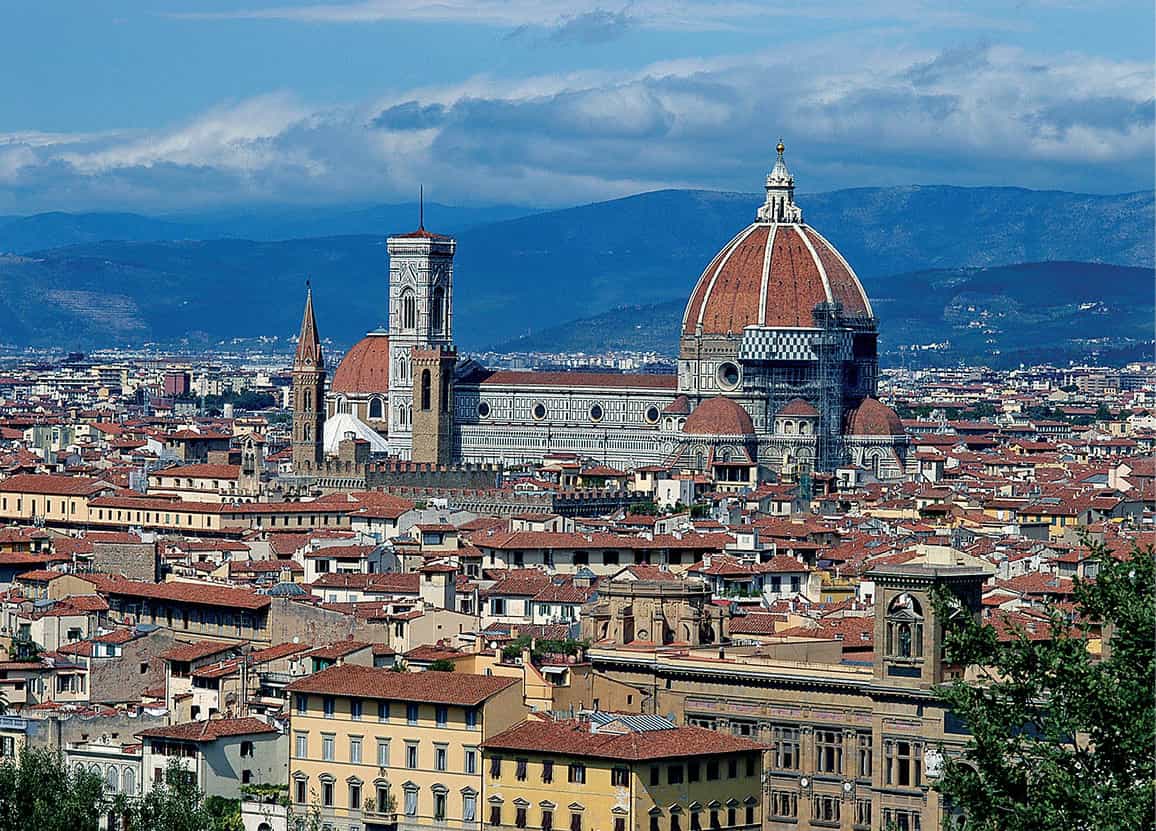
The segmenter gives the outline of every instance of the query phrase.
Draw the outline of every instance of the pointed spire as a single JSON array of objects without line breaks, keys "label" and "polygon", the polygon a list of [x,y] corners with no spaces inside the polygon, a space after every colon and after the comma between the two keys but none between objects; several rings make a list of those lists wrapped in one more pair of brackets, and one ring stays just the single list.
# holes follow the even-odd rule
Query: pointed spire
[{"label": "pointed spire", "polygon": [[312,298],[311,281],[306,280],[307,294],[303,318],[298,340],[294,364],[294,369],[301,370],[316,370],[323,369],[324,365],[321,345],[316,325]]}]

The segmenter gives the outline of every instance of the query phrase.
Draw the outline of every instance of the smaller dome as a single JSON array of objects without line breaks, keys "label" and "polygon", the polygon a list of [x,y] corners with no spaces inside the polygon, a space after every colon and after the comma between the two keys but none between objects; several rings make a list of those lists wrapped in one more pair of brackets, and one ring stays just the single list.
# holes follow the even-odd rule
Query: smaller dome
[{"label": "smaller dome", "polygon": [[818,417],[819,413],[817,409],[804,399],[800,398],[795,398],[790,401],[778,412],[777,416],[810,417]]},{"label": "smaller dome", "polygon": [[730,399],[723,397],[713,397],[702,402],[693,411],[687,419],[683,428],[683,433],[694,435],[747,436],[755,434],[753,424],[750,416],[742,406]]},{"label": "smaller dome", "polygon": [[859,405],[848,412],[846,422],[847,426],[846,433],[852,436],[905,436],[905,431],[900,418],[893,409],[874,398],[868,396]]},{"label": "smaller dome", "polygon": [[330,388],[330,392],[351,394],[364,393],[384,393],[389,391],[390,340],[385,332],[372,332],[357,343],[347,352],[334,372]]},{"label": "smaller dome", "polygon": [[680,394],[668,405],[664,408],[663,413],[669,415],[686,415],[690,413],[690,404],[689,399],[686,395]]}]

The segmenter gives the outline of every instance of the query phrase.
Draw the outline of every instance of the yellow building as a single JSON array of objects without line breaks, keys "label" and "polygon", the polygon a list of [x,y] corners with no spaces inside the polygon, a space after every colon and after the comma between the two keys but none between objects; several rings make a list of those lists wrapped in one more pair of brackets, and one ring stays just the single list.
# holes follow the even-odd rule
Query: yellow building
[{"label": "yellow building", "polygon": [[586,831],[700,831],[704,829],[756,829],[761,827],[762,747],[749,739],[697,727],[677,727],[665,717],[593,713],[573,721],[526,721],[484,743],[486,822],[492,828]]},{"label": "yellow building", "polygon": [[436,824],[443,829],[479,829],[481,824],[482,742],[519,723],[527,715],[518,678],[442,672],[408,673],[346,664],[326,669],[288,685],[291,696],[290,797],[297,813],[317,807],[323,823],[342,829],[358,825],[369,831],[386,826],[409,828]]}]

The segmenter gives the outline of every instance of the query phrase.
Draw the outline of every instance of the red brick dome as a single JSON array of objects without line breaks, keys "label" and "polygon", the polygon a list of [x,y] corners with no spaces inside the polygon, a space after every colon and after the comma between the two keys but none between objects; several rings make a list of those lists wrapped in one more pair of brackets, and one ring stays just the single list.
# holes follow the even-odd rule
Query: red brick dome
[{"label": "red brick dome", "polygon": [[870,303],[860,282],[850,266],[830,243],[816,231],[805,224],[758,221],[747,227],[720,250],[699,278],[685,310],[682,331],[683,336],[692,336],[699,332],[706,335],[739,334],[748,325],[779,327],[813,327],[813,309],[819,302],[840,302],[847,316],[873,316]]},{"label": "red brick dome", "polygon": [[867,397],[859,405],[848,412],[846,419],[846,434],[853,436],[905,436],[905,431],[900,418],[894,410],[873,397]]},{"label": "red brick dome", "polygon": [[820,415],[817,409],[803,398],[794,398],[785,405],[776,415],[781,416],[808,417],[817,417]]},{"label": "red brick dome", "polygon": [[364,393],[384,393],[389,391],[390,342],[387,334],[375,332],[369,334],[352,347],[343,358],[334,373],[330,388],[330,392],[351,394]]},{"label": "red brick dome", "polygon": [[744,408],[733,400],[723,397],[714,397],[701,402],[687,418],[682,433],[692,435],[747,436],[755,434],[753,424],[750,416]]}]

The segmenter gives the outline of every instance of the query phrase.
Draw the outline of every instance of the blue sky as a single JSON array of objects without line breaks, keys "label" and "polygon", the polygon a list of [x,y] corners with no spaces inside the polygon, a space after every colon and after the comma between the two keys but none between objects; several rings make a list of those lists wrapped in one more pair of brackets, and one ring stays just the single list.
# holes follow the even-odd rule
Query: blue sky
[{"label": "blue sky", "polygon": [[801,191],[897,184],[1007,185],[1107,193],[1153,188],[1154,13],[1151,2],[1036,0],[958,4],[904,0],[804,2],[644,0],[622,4],[580,0],[365,0],[295,3],[290,0],[73,0],[69,2],[0,0],[4,20],[0,94],[0,213],[97,209],[178,212],[250,205],[409,201],[422,182],[434,199],[452,204],[566,205],[668,186],[756,191],[782,135]]}]

